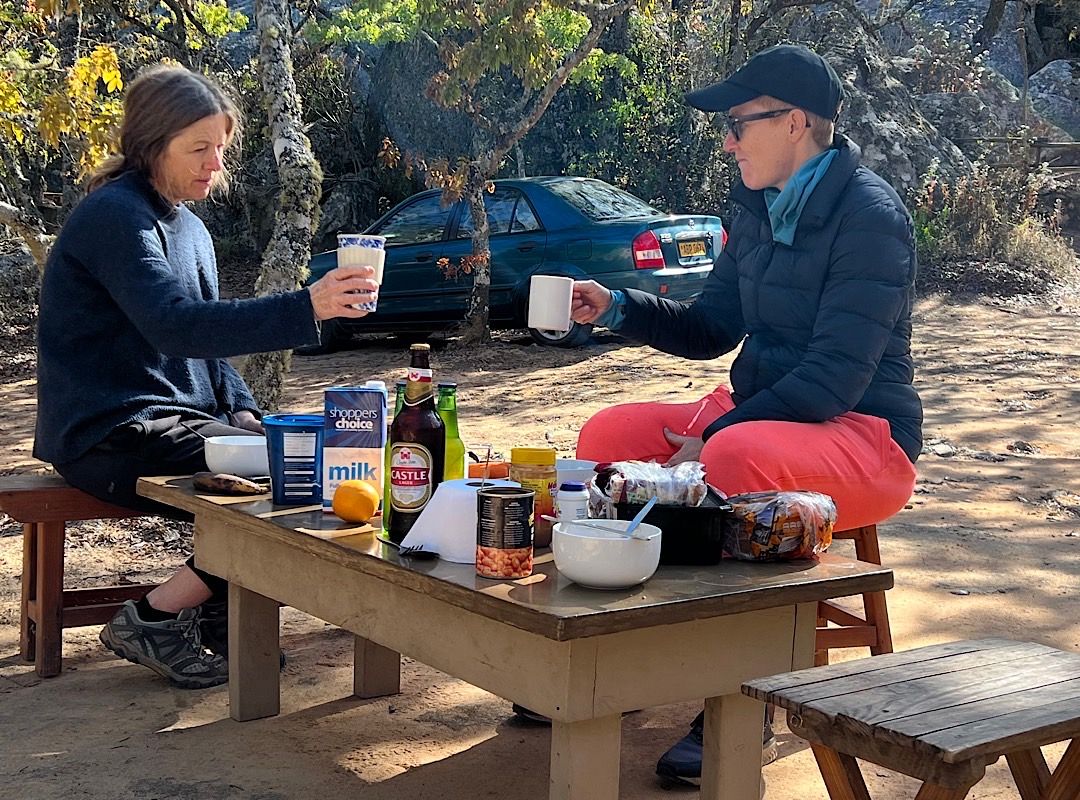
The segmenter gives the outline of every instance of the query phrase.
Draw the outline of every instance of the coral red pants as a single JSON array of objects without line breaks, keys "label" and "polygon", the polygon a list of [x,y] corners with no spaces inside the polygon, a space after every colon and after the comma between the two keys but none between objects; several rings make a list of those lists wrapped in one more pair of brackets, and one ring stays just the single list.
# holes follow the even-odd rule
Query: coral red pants
[{"label": "coral red pants", "polygon": [[[882,418],[851,412],[822,423],[767,421],[742,422],[721,430],[706,441],[701,456],[709,483],[727,495],[764,490],[812,490],[832,496],[838,511],[836,531],[879,523],[904,507],[913,492],[916,474],[913,465],[891,437],[888,423]],[[598,412],[581,429],[577,449],[578,458],[600,461],[634,460],[665,462],[677,451],[664,436],[663,427],[677,434],[699,436],[711,422],[734,407],[729,391],[721,386],[701,400],[687,404],[641,403],[617,405]]]}]

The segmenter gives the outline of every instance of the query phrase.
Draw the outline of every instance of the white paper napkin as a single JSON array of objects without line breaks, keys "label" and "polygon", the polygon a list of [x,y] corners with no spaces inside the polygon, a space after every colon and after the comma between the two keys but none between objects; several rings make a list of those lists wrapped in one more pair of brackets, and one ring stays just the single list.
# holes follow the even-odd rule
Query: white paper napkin
[{"label": "white paper napkin", "polygon": [[426,550],[436,552],[442,559],[457,563],[475,563],[477,516],[477,506],[476,493],[481,486],[494,487],[518,487],[518,482],[490,479],[484,484],[477,478],[445,481],[438,486],[433,496],[401,544],[401,548],[421,546]]}]

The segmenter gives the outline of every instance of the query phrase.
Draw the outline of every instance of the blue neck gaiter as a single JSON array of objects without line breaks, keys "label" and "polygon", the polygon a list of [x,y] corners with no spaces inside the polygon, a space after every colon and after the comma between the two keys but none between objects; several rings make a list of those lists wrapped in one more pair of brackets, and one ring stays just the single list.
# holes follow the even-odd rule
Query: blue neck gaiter
[{"label": "blue neck gaiter", "polygon": [[774,241],[788,246],[792,245],[801,214],[813,190],[825,174],[838,153],[837,149],[829,149],[807,160],[786,183],[782,191],[769,186],[763,190],[765,200],[768,210]]}]

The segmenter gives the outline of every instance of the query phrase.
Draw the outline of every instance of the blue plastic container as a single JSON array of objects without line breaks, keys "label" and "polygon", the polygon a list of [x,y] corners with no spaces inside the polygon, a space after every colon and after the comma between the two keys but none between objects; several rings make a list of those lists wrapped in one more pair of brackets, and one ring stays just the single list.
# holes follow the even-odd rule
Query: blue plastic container
[{"label": "blue plastic container", "polygon": [[317,414],[273,414],[262,417],[267,441],[273,501],[274,505],[296,505],[321,504],[322,450],[324,417]]}]

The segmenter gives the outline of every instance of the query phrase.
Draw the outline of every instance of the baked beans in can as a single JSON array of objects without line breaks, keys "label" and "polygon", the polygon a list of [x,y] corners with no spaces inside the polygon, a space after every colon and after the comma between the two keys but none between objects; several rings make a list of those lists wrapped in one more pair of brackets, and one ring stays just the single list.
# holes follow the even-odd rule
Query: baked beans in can
[{"label": "baked beans in can", "polygon": [[477,492],[477,535],[476,566],[477,574],[483,577],[504,579],[526,577],[532,574],[533,543],[533,524],[532,520],[535,491],[528,489],[513,487],[480,488]]}]

